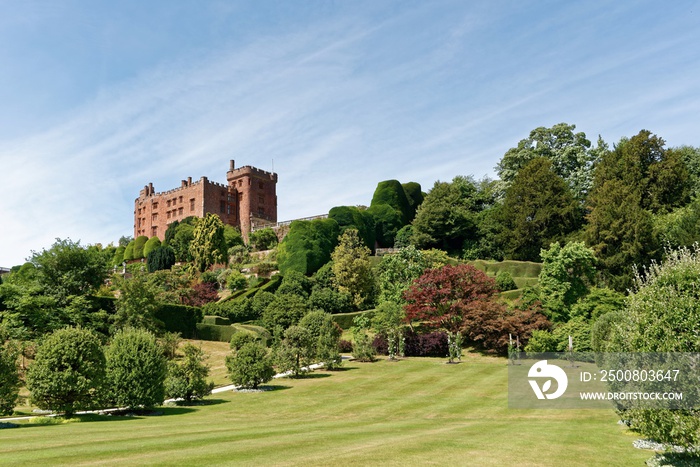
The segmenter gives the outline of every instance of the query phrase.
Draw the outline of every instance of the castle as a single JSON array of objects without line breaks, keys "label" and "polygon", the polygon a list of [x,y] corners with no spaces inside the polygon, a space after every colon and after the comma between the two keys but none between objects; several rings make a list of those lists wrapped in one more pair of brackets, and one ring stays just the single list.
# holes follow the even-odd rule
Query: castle
[{"label": "castle", "polygon": [[189,216],[203,217],[210,212],[218,215],[225,223],[239,228],[246,241],[253,225],[264,223],[275,223],[277,219],[277,208],[276,185],[278,178],[277,174],[261,170],[251,166],[235,167],[235,161],[231,159],[227,177],[227,185],[209,181],[208,177],[202,177],[197,181],[193,182],[191,177],[181,181],[181,186],[164,192],[156,193],[151,182],[141,190],[134,206],[134,238],[144,235],[150,237],[156,236],[163,242],[168,225],[175,221],[180,221]]}]

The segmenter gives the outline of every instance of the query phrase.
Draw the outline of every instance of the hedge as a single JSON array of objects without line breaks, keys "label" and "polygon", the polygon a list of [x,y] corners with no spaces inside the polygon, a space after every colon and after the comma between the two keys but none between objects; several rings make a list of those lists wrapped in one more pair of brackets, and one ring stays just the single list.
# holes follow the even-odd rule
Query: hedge
[{"label": "hedge", "polygon": [[163,304],[156,309],[155,318],[163,322],[165,331],[172,332],[179,332],[183,338],[192,338],[195,336],[197,323],[201,322],[203,318],[203,314],[201,308],[182,305],[170,304]]},{"label": "hedge", "polygon": [[237,329],[229,325],[218,325],[214,324],[196,323],[196,339],[211,341],[230,342],[231,338],[237,332]]},{"label": "hedge", "polygon": [[219,316],[215,316],[207,315],[209,316],[204,316],[202,323],[206,324],[221,325],[230,325],[231,323],[229,319],[224,317]]}]

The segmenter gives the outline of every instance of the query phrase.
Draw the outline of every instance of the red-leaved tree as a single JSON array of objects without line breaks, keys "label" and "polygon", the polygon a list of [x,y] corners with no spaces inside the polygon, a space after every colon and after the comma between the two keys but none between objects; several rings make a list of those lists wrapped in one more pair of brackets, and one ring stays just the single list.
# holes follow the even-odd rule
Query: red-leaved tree
[{"label": "red-leaved tree", "polygon": [[509,333],[520,336],[522,342],[526,342],[534,329],[548,329],[551,323],[540,312],[539,307],[530,307],[526,309],[509,309],[500,301],[494,280],[481,271],[468,264],[461,264],[456,266],[447,265],[440,268],[429,270],[413,282],[410,288],[404,293],[406,317],[408,323],[420,322],[424,325],[454,333],[460,332],[473,342],[482,346],[487,350],[504,351],[507,347]]}]

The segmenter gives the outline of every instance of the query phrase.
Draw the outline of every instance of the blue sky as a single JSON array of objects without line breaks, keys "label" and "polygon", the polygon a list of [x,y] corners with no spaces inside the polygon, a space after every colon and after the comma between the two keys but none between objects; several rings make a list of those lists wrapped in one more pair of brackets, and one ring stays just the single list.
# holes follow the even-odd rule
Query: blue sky
[{"label": "blue sky", "polygon": [[369,204],[376,182],[387,179],[420,182],[426,192],[436,180],[450,180],[456,175],[492,176],[498,159],[534,128],[564,122],[574,124],[594,142],[600,134],[610,145],[645,128],[665,138],[669,146],[700,145],[700,8],[695,2],[447,1],[120,1],[0,1],[0,232],[0,267],[21,264],[33,251],[49,247],[56,237],[106,244],[133,233],[133,202],[142,186],[152,181],[157,191],[175,188],[187,176],[224,182],[229,160],[270,170],[278,172],[279,220],[325,213],[335,205]]}]

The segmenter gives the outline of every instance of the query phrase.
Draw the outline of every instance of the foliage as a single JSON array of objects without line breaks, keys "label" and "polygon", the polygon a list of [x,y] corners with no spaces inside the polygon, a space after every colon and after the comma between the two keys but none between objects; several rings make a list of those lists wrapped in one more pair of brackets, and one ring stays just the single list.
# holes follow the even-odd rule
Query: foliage
[{"label": "foliage", "polygon": [[171,304],[161,304],[156,308],[154,318],[158,324],[162,323],[163,329],[167,332],[172,332],[179,333],[185,338],[189,339],[195,337],[196,327],[197,323],[201,322],[203,317],[201,308],[183,305]]},{"label": "foliage", "polygon": [[571,309],[570,317],[581,317],[592,322],[596,321],[600,317],[606,314],[619,311],[624,308],[624,302],[625,298],[623,294],[610,289],[593,287],[586,296],[582,297]]},{"label": "foliage", "polygon": [[336,369],[342,361],[338,350],[338,342],[342,333],[340,328],[333,320],[330,314],[318,310],[307,313],[300,321],[298,325],[309,331],[313,347],[313,355],[316,360],[324,365],[329,370]]},{"label": "foliage", "polygon": [[539,277],[539,286],[541,290],[540,299],[545,310],[553,321],[564,322],[568,320],[571,307],[582,297],[587,294],[596,274],[595,267],[596,259],[592,250],[586,247],[583,242],[569,242],[562,247],[559,243],[552,243],[547,251],[542,249],[541,256],[543,264]]},{"label": "foliage", "polygon": [[527,344],[524,348],[525,352],[530,353],[537,353],[552,352],[556,351],[557,345],[558,344],[557,339],[551,331],[547,330],[533,330],[530,338]]},{"label": "foliage", "polygon": [[258,251],[268,250],[274,248],[278,243],[278,239],[276,234],[273,229],[269,228],[265,228],[252,232],[249,236],[250,244]]},{"label": "foliage", "polygon": [[43,250],[39,253],[34,251],[29,261],[36,266],[37,278],[46,293],[60,297],[66,297],[70,295],[85,295],[96,289],[103,283],[107,276],[107,260],[99,251],[81,246],[79,241],[75,242],[69,239],[62,240],[57,238],[55,243],[47,250]]},{"label": "foliage", "polygon": [[615,149],[605,154],[595,170],[593,187],[588,202],[588,224],[585,234],[587,244],[591,246],[599,259],[605,277],[611,287],[622,292],[633,284],[632,264],[641,268],[660,256],[653,232],[652,214],[663,214],[687,203],[690,190],[688,173],[679,154],[673,151],[664,149],[664,140],[645,130],[629,139],[622,139]]},{"label": "foliage", "polygon": [[209,374],[209,367],[204,363],[205,355],[204,350],[187,342],[181,349],[183,355],[183,359],[180,363],[170,362],[168,375],[165,382],[165,389],[166,397],[180,399],[190,403],[193,400],[200,399],[210,394],[214,384],[205,380]]},{"label": "foliage", "polygon": [[367,332],[370,322],[369,318],[365,315],[358,315],[353,320],[353,327],[350,329],[353,337],[352,355],[355,360],[362,362],[373,362],[375,358],[376,352],[372,345],[370,338]]},{"label": "foliage", "polygon": [[131,240],[127,245],[124,250],[123,257],[123,261],[130,261],[134,259],[134,251],[133,253],[134,240]]},{"label": "foliage", "polygon": [[259,336],[251,333],[245,332],[237,332],[232,335],[229,343],[231,349],[237,352],[245,345],[251,343],[259,343]]},{"label": "foliage", "polygon": [[148,241],[148,236],[140,236],[134,239],[133,248],[133,259],[138,259],[145,258],[144,250],[145,246]]},{"label": "foliage", "polygon": [[405,292],[404,297],[407,303],[406,308],[406,318],[409,323],[422,322],[430,326],[456,333],[464,329],[467,315],[479,308],[488,306],[495,298],[496,292],[494,280],[467,263],[456,266],[447,265],[437,269],[428,270],[413,282],[410,288]]},{"label": "foliage", "polygon": [[403,188],[410,207],[409,216],[411,222],[414,218],[417,210],[424,200],[424,196],[421,185],[416,182],[410,182],[402,184]]},{"label": "foliage", "polygon": [[[667,252],[665,260],[661,263],[653,263],[645,272],[644,276],[636,274],[633,291],[628,297],[626,310],[620,323],[610,327],[607,350],[614,352],[696,352],[700,351],[697,329],[697,324],[700,320],[700,289],[696,286],[700,280],[700,250],[697,246],[692,250],[685,248]],[[646,436],[653,436],[657,441],[679,445],[699,447],[700,419],[697,412],[682,410],[673,411],[646,409],[635,409],[624,414],[624,418],[631,420],[631,426]]]},{"label": "foliage", "polygon": [[617,325],[625,320],[625,313],[621,310],[616,311],[611,311],[600,316],[594,323],[591,328],[591,349],[595,352],[608,352],[610,341]]},{"label": "foliage", "polygon": [[314,340],[309,330],[303,327],[293,325],[286,329],[283,335],[283,339],[279,345],[275,350],[275,362],[280,372],[290,372],[292,377],[299,377],[303,372],[308,371],[308,367],[312,362],[311,360],[314,355]]},{"label": "foliage", "polygon": [[113,336],[112,341],[105,352],[106,362],[106,378],[110,401],[118,407],[137,408],[151,408],[162,404],[165,395],[164,384],[167,373],[167,362],[162,348],[158,343],[154,335],[148,331],[136,329],[126,329],[118,332]]},{"label": "foliage", "polygon": [[174,360],[177,355],[177,350],[179,346],[182,341],[181,337],[181,333],[177,332],[166,332],[157,340],[162,350],[164,357],[168,360]]},{"label": "foliage", "polygon": [[332,208],[329,212],[328,217],[334,220],[338,223],[341,235],[345,230],[354,229],[358,231],[360,237],[368,248],[374,249],[376,239],[375,224],[374,216],[365,208],[350,206],[338,206]]},{"label": "foliage", "polygon": [[410,224],[399,229],[396,235],[394,242],[394,248],[404,248],[412,245],[412,239],[414,235],[414,231],[413,226]]},{"label": "foliage", "polygon": [[309,297],[309,307],[312,309],[317,309],[322,310],[328,313],[344,313],[352,311],[353,307],[352,298],[349,293],[339,292],[333,288],[329,288],[327,287],[321,288],[314,286],[311,294]]},{"label": "foliage", "polygon": [[217,215],[209,213],[202,219],[197,224],[194,229],[192,240],[189,247],[189,252],[197,270],[204,271],[214,264],[226,263],[228,250],[224,233],[224,224]]},{"label": "foliage", "polygon": [[306,275],[312,274],[330,259],[331,252],[336,246],[339,233],[338,223],[332,219],[316,219],[311,221],[295,221],[291,223],[289,232],[278,248],[278,262],[280,271],[283,275],[293,270]]},{"label": "foliage", "polygon": [[231,381],[236,385],[246,388],[251,388],[256,389],[259,384],[270,381],[274,375],[274,369],[266,348],[262,344],[254,342],[248,342],[243,345],[233,354],[226,356],[226,365]]},{"label": "foliage", "polygon": [[404,356],[405,349],[404,348],[404,329],[405,313],[401,306],[394,302],[387,301],[379,304],[374,313],[372,319],[372,327],[380,334],[386,337],[388,355],[393,359],[397,356]]},{"label": "foliage", "polygon": [[333,283],[339,292],[351,294],[353,305],[358,309],[364,309],[373,302],[373,297],[375,289],[375,282],[369,257],[371,252],[360,240],[357,230],[348,229],[340,237],[338,245],[334,250],[331,256],[332,261]]},{"label": "foliage", "polygon": [[68,419],[78,410],[92,407],[97,399],[105,374],[105,359],[99,339],[92,331],[79,328],[62,328],[45,337],[37,349],[35,360],[28,370],[27,377],[27,387],[31,394],[31,400],[38,408],[63,412]]},{"label": "foliage", "polygon": [[378,299],[381,302],[389,301],[400,304],[403,303],[402,293],[407,290],[411,283],[421,275],[428,266],[424,254],[419,250],[412,246],[400,249],[397,253],[383,256],[377,270],[379,294]]},{"label": "foliage", "polygon": [[21,383],[17,361],[19,354],[19,347],[8,342],[4,342],[4,336],[0,335],[0,415],[11,415],[18,400]]},{"label": "foliage", "polygon": [[167,228],[165,235],[165,242],[168,246],[172,247],[175,253],[176,260],[184,262],[193,260],[190,251],[190,246],[194,236],[195,227],[199,221],[198,217],[191,216],[179,221],[175,221]]},{"label": "foliage", "polygon": [[520,171],[532,160],[539,157],[544,157],[551,161],[554,172],[566,182],[575,198],[582,201],[590,189],[592,182],[592,168],[596,161],[600,152],[608,147],[599,139],[597,150],[592,150],[591,143],[583,132],[574,133],[576,126],[563,123],[559,123],[550,128],[539,127],[531,131],[529,137],[520,141],[516,148],[510,148],[505,154],[497,166],[498,175],[507,187],[512,183]]},{"label": "foliage", "polygon": [[500,237],[506,256],[512,259],[531,261],[539,261],[540,251],[554,242],[563,241],[582,224],[582,213],[580,205],[574,198],[564,180],[553,171],[552,164],[547,158],[539,157],[530,161],[519,171],[506,191],[500,214],[503,228]]},{"label": "foliage", "polygon": [[112,266],[121,266],[124,261],[124,257],[126,248],[125,246],[121,246],[117,247],[112,258],[111,263]]},{"label": "foliage", "polygon": [[154,317],[159,304],[157,298],[157,291],[154,286],[149,283],[144,275],[136,275],[130,279],[122,279],[119,284],[120,295],[116,303],[116,313],[111,317],[115,331],[116,330],[128,327],[141,328],[155,332],[163,325]]},{"label": "foliage", "polygon": [[255,294],[252,300],[251,304],[253,312],[256,318],[261,316],[267,306],[274,301],[275,297],[273,293],[263,290],[262,290]]},{"label": "foliage", "polygon": [[205,282],[201,282],[194,285],[188,293],[181,298],[182,304],[189,306],[200,307],[208,303],[214,302],[219,299],[215,284]]},{"label": "foliage", "polygon": [[267,307],[262,315],[262,320],[264,327],[273,332],[278,327],[283,330],[298,323],[309,310],[306,301],[301,297],[297,295],[287,294],[278,294],[272,302]]},{"label": "foliage", "polygon": [[654,238],[658,239],[659,243],[671,248],[686,247],[690,247],[695,243],[700,241],[700,198],[696,198],[686,206],[679,207],[668,213],[657,215],[653,217],[653,222]]},{"label": "foliage", "polygon": [[226,277],[226,285],[229,290],[233,291],[244,290],[247,286],[247,279],[241,272],[236,270],[232,270]]},{"label": "foliage", "polygon": [[143,254],[146,259],[149,255],[152,251],[161,246],[161,242],[159,238],[155,236],[149,239],[144,246],[143,250]]},{"label": "foliage", "polygon": [[453,253],[461,253],[465,243],[477,243],[479,239],[479,213],[493,204],[495,200],[486,180],[478,182],[471,177],[465,177],[457,176],[450,182],[436,182],[417,211],[416,217],[413,222],[413,235],[411,242],[420,248],[430,248],[435,247]]},{"label": "foliage", "polygon": [[233,247],[238,246],[244,246],[244,240],[241,233],[239,229],[228,224],[225,224],[223,232],[226,245],[226,252]]},{"label": "foliage", "polygon": [[382,248],[393,247],[396,234],[402,227],[406,225],[402,220],[402,214],[391,206],[386,204],[379,204],[369,207],[367,211],[372,217],[374,221],[376,245]]},{"label": "foliage", "polygon": [[495,277],[495,281],[496,287],[499,291],[503,292],[511,290],[514,290],[518,288],[511,274],[507,271],[499,271]]},{"label": "foliage", "polygon": [[148,271],[152,273],[158,270],[169,270],[175,263],[175,252],[170,246],[160,246],[153,249],[147,254],[147,263]]},{"label": "foliage", "polygon": [[399,216],[399,221],[401,225],[398,228],[411,222],[413,218],[412,214],[416,209],[411,207],[411,203],[408,198],[404,189],[400,182],[396,180],[387,180],[379,182],[375,190],[370,206],[370,211],[380,205],[390,206]]},{"label": "foliage", "polygon": [[296,295],[307,299],[312,287],[312,283],[310,279],[303,274],[295,270],[291,270],[284,274],[280,285],[277,290],[277,294]]},{"label": "foliage", "polygon": [[689,176],[689,186],[691,197],[696,199],[700,193],[700,148],[685,145],[671,149],[680,157],[684,164]]}]

